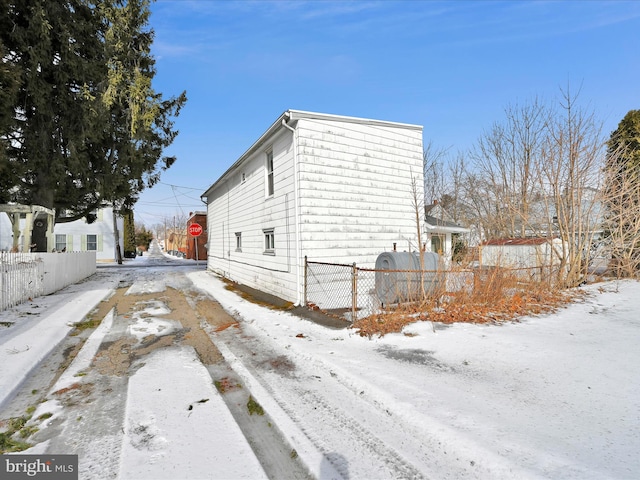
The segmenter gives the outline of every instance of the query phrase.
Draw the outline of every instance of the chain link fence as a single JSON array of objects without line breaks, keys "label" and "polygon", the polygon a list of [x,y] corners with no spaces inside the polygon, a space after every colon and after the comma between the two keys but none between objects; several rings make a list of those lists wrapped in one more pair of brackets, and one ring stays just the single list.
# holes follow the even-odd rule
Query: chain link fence
[{"label": "chain link fence", "polygon": [[386,305],[414,301],[434,292],[445,279],[444,272],[436,271],[394,270],[380,270],[357,267],[355,263],[350,265],[309,261],[305,259],[305,304],[310,308],[320,310],[327,314],[345,319],[351,322],[378,312]]},{"label": "chain link fence", "polygon": [[352,322],[380,312],[390,306],[404,303],[419,302],[427,298],[439,298],[447,293],[465,290],[472,291],[491,281],[495,283],[495,276],[509,276],[514,281],[522,284],[552,282],[558,270],[544,267],[519,268],[515,269],[496,267],[474,268],[454,270],[397,270],[360,268],[353,264],[339,264],[309,261],[305,257],[305,303],[309,308],[319,310],[327,314]]}]

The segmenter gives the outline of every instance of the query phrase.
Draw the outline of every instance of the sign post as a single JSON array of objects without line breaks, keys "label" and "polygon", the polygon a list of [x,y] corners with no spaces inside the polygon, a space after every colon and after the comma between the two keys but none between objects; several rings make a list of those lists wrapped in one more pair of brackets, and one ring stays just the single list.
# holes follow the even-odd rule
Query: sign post
[{"label": "sign post", "polygon": [[202,233],[203,229],[201,225],[197,223],[193,223],[188,226],[188,234],[194,238],[195,248],[196,261],[196,265],[199,265],[198,243],[197,239]]}]

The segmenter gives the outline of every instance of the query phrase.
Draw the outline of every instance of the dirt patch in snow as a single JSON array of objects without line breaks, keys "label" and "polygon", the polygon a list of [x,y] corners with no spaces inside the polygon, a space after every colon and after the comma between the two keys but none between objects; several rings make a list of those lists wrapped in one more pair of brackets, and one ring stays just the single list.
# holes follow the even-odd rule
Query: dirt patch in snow
[{"label": "dirt patch in snow", "polygon": [[[100,374],[120,376],[130,373],[130,368],[135,362],[154,350],[178,344],[188,345],[194,348],[203,364],[212,365],[222,361],[222,356],[202,328],[206,323],[217,330],[237,326],[237,321],[227,314],[218,303],[204,296],[191,296],[189,293],[170,288],[160,293],[149,293],[126,295],[128,288],[121,288],[111,297],[100,305],[92,314],[92,318],[104,318],[111,309],[115,309],[114,326],[120,326],[123,334],[112,340],[106,338],[95,358],[94,365]],[[150,317],[177,323],[182,327],[175,332],[149,334],[140,339],[131,334],[125,334],[127,328],[141,320],[147,321]],[[166,306],[165,311],[149,313],[146,309],[160,304]]]}]

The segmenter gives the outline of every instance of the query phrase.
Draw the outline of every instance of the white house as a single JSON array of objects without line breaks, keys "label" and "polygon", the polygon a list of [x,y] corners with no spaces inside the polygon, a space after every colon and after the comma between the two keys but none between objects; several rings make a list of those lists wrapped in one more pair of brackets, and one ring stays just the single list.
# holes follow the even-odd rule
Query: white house
[{"label": "white house", "polygon": [[[108,262],[115,261],[114,217],[112,208],[104,208],[96,211],[96,220],[90,224],[84,219],[66,223],[55,223],[52,234],[46,234],[51,239],[46,242],[52,246],[47,250],[60,252],[65,251],[96,251],[96,262]],[[0,210],[0,250],[8,251],[12,249],[15,231],[8,215]],[[17,214],[19,219],[17,231],[19,235],[17,247],[20,252],[28,252],[31,236],[37,225],[33,226],[31,231],[26,230],[27,224],[31,225],[31,219],[29,215]],[[117,221],[121,250],[123,246],[124,219],[118,215]],[[14,206],[15,211],[21,210]]]},{"label": "white house", "polygon": [[425,244],[426,250],[439,254],[447,261],[451,260],[453,253],[453,243],[454,235],[468,234],[471,230],[456,223],[453,219],[437,201],[432,204],[425,206],[424,229],[426,236]]},{"label": "white house", "polygon": [[[96,262],[113,262],[116,258],[113,208],[107,207],[96,211],[96,220],[90,224],[84,219],[66,223],[56,223],[54,227],[54,240],[55,244],[53,248],[57,251],[96,251]],[[118,229],[120,246],[122,252],[124,244],[123,238],[124,224],[123,218],[117,214],[116,219]]]},{"label": "white house", "polygon": [[4,213],[0,211],[0,251],[7,251],[11,250],[12,246],[12,241],[13,233],[12,224],[8,216]]},{"label": "white house", "polygon": [[421,126],[384,121],[291,110],[282,114],[246,152],[203,194],[207,204],[208,246],[208,268],[236,282],[250,286],[298,304],[303,300],[304,260],[346,264],[356,263],[362,267],[374,267],[377,256],[397,244],[398,250],[418,250],[414,195],[423,199],[423,147]]}]

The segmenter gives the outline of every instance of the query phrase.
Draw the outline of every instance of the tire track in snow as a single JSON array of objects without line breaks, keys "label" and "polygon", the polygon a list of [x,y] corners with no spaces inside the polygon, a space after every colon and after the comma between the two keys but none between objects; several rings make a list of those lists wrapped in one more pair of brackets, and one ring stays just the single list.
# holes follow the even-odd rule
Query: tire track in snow
[{"label": "tire track in snow", "polygon": [[[275,372],[267,371],[260,363],[260,356],[237,352],[247,349],[253,353],[254,349],[240,342],[238,337],[225,336],[224,343],[218,336],[214,340],[225,356],[232,355],[233,359],[225,358],[235,364],[234,369],[241,363],[246,375],[252,375],[254,385],[257,381],[265,392],[297,427],[334,467],[343,478],[386,478],[419,479],[425,478],[422,472],[407,460],[395,449],[383,441],[377,434],[347,412],[346,407],[337,405],[320,390],[301,384],[298,378],[284,378]],[[332,378],[331,397],[335,394],[336,388],[351,399],[348,405],[354,410],[366,410],[371,417],[370,403],[365,404],[355,391],[344,392],[344,386]],[[366,471],[353,471],[348,462],[348,456],[368,459]],[[398,428],[393,421],[389,421],[389,413],[378,410],[372,413],[380,417],[389,428]],[[336,436],[343,438],[338,445],[329,444],[324,438],[336,438]],[[349,452],[336,451],[336,446],[343,447],[349,445]],[[264,398],[257,399],[271,415],[269,407],[263,404]],[[327,390],[327,383],[317,386],[322,390]],[[267,355],[274,355],[273,350]],[[237,354],[231,353],[232,348]],[[316,458],[312,463],[317,464]],[[308,369],[304,368],[306,374]]]},{"label": "tire track in snow", "polygon": [[[282,409],[314,443],[327,459],[336,449],[321,439],[333,439],[345,448],[345,455],[351,458],[367,458],[367,465],[356,473],[344,470],[336,460],[332,462],[345,478],[493,478],[498,479],[537,478],[533,472],[516,466],[501,454],[492,451],[479,442],[461,432],[453,429],[409,404],[398,404],[381,385],[372,384],[354,375],[335,364],[300,351],[292,343],[284,346],[276,342],[256,324],[243,322],[244,335],[224,334],[225,341],[237,351],[242,360]],[[381,469],[389,468],[391,472],[383,475],[369,465],[376,455],[383,455],[386,448],[389,463],[380,462]],[[287,372],[268,368],[270,358],[293,365]],[[352,420],[343,427],[331,420],[336,415]],[[384,446],[377,450],[366,443],[369,435]],[[317,402],[324,415],[316,415],[314,409],[308,407],[309,403]],[[408,472],[417,471],[417,477],[404,471],[405,462],[409,467]],[[391,460],[394,456],[400,459],[397,465]],[[309,401],[296,401],[306,395]],[[400,378],[395,388],[402,388]]]}]

